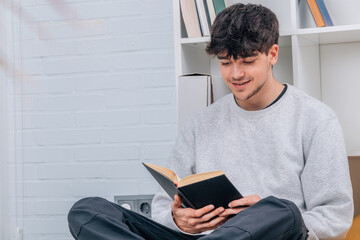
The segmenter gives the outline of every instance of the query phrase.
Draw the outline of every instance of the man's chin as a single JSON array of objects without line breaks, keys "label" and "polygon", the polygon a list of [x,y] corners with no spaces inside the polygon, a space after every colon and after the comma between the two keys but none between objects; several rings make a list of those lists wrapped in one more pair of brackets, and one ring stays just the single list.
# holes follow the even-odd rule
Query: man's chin
[{"label": "man's chin", "polygon": [[235,98],[235,100],[242,102],[249,100],[249,98],[250,98],[252,97],[248,94],[244,94],[246,93],[242,94],[236,93],[234,95],[234,91],[233,94]]},{"label": "man's chin", "polygon": [[234,93],[234,98],[237,104],[238,105],[240,106],[241,105],[245,103],[247,103],[245,102],[249,99],[247,97],[243,96],[236,96]]}]

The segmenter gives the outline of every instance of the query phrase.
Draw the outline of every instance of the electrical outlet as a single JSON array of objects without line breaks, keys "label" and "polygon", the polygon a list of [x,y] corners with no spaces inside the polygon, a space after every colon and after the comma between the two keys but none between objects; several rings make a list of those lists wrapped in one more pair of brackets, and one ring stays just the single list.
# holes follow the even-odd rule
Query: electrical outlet
[{"label": "electrical outlet", "polygon": [[151,202],[154,196],[155,195],[126,195],[124,196],[115,196],[114,199],[115,203],[116,203],[125,208],[133,211],[143,215],[147,217],[151,218]]}]

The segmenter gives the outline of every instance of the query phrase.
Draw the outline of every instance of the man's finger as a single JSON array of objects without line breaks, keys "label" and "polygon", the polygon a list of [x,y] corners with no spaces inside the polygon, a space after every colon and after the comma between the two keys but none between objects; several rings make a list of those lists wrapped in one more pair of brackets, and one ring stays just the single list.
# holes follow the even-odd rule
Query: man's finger
[{"label": "man's finger", "polygon": [[235,200],[229,203],[229,207],[232,208],[234,208],[242,206],[251,206],[258,202],[261,198],[257,195],[256,194],[252,195],[246,196],[240,199]]},{"label": "man's finger", "polygon": [[219,217],[227,217],[238,214],[240,212],[246,209],[247,208],[249,207],[239,207],[237,208],[229,208],[225,210],[225,211],[220,214],[219,213]]},{"label": "man's finger", "polygon": [[203,216],[205,214],[213,210],[214,209],[214,205],[209,205],[207,206],[206,206],[202,208],[198,209],[194,212],[194,216],[193,217],[199,218]]},{"label": "man's finger", "polygon": [[176,194],[175,196],[174,194],[174,200],[172,204],[173,209],[174,208],[178,208],[181,207],[182,202],[180,197]]},{"label": "man's finger", "polygon": [[248,206],[248,200],[245,196],[244,198],[238,199],[231,202],[230,202],[228,206],[231,208],[233,208],[243,206]]},{"label": "man's finger", "polygon": [[222,207],[220,207],[210,212],[205,214],[201,217],[201,221],[203,222],[207,222],[214,218],[218,216],[223,212],[224,212],[225,209]]}]

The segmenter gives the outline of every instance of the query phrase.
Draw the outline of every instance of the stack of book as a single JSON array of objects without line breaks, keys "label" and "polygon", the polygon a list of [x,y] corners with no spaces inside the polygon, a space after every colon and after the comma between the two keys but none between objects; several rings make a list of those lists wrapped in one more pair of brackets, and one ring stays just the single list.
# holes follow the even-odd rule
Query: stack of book
[{"label": "stack of book", "polygon": [[210,36],[210,28],[214,21],[217,14],[226,8],[224,0],[180,0],[180,5],[182,16],[184,23],[187,35],[189,38],[206,36]]},{"label": "stack of book", "polygon": [[307,3],[309,7],[313,17],[318,28],[319,27],[332,26],[334,25],[330,16],[323,0],[307,0]]}]

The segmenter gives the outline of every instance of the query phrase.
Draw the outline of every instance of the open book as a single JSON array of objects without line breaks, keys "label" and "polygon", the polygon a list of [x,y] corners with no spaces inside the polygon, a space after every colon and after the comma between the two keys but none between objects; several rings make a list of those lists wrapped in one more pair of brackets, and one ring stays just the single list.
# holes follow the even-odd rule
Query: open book
[{"label": "open book", "polygon": [[184,207],[189,207],[195,209],[201,208],[210,204],[213,204],[216,208],[221,206],[228,209],[228,204],[232,201],[243,197],[225,175],[223,171],[218,171],[194,174],[186,177],[180,180],[178,178],[174,172],[167,168],[151,164],[142,163],[146,168],[173,200],[175,194],[178,194],[182,200]]}]

